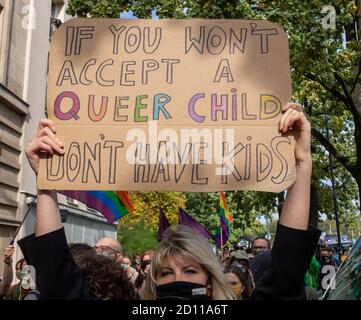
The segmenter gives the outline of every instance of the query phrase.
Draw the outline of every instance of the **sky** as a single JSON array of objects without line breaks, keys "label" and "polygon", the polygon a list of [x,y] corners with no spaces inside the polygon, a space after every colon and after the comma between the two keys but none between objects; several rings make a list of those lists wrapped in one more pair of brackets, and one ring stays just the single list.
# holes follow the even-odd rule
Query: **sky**
[{"label": "sky", "polygon": [[[129,11],[125,11],[121,13],[120,18],[125,19],[137,19],[136,15],[135,17],[132,11],[130,9]],[[157,15],[156,16],[156,12],[154,9],[152,12],[152,19],[159,19]]]}]

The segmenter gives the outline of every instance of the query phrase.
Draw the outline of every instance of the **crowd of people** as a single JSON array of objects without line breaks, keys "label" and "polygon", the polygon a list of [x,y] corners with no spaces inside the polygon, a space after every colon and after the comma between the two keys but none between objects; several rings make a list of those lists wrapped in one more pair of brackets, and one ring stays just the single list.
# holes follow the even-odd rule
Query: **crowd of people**
[{"label": "crowd of people", "polygon": [[[146,283],[153,259],[154,251],[150,250],[136,254],[133,258],[124,252],[120,242],[111,238],[101,238],[94,247],[80,243],[69,243],[68,248],[77,266],[85,277],[86,286],[96,295],[91,298],[112,299],[179,299],[183,296],[193,299],[191,289],[200,289],[201,295],[197,298],[229,299],[252,300],[253,293],[263,276],[271,267],[271,243],[267,238],[256,237],[250,245],[241,247],[236,245],[231,249],[225,248],[216,256],[209,251],[207,241],[201,238],[197,238],[191,229],[179,226],[176,230],[169,231],[156,252],[156,256],[147,287]],[[0,297],[5,300],[35,300],[40,299],[40,293],[37,288],[23,288],[22,283],[27,274],[22,271],[27,264],[23,257],[14,264],[17,283],[11,286],[13,280],[12,257],[14,250],[14,245],[8,245],[4,254],[4,260],[5,266],[0,284]],[[341,263],[327,244],[319,244],[304,277],[304,282],[306,298],[312,300],[319,299],[323,291],[322,282],[323,278],[326,274],[321,272],[324,266],[330,266],[337,270]],[[189,253],[193,251],[207,253],[198,259],[204,262],[195,264],[193,255]],[[204,269],[205,260],[207,262],[206,273],[210,273],[212,281],[200,271]],[[177,287],[172,288],[169,284],[175,282],[176,286],[185,285],[181,293]],[[212,288],[221,288],[214,293]],[[120,286],[122,290],[116,289]],[[182,259],[178,261],[180,255]]]},{"label": "crowd of people", "polygon": [[[312,164],[310,147],[311,139],[311,128],[299,104],[290,103],[283,107],[283,114],[279,124],[279,131],[283,134],[292,133],[295,139],[296,181],[288,191],[272,246],[266,238],[255,238],[251,248],[237,248],[228,252],[221,258],[214,254],[209,242],[191,229],[181,225],[174,228],[169,228],[155,250],[137,254],[133,259],[123,251],[122,245],[116,240],[108,238],[100,239],[94,247],[80,243],[67,244],[60,217],[55,190],[38,190],[36,214],[35,233],[17,241],[25,258],[16,263],[16,275],[20,280],[15,286],[11,286],[13,279],[11,258],[14,247],[10,245],[5,252],[5,266],[0,295],[6,299],[62,299],[87,300],[102,299],[106,300],[121,299],[129,300],[134,299],[182,299],[248,300],[265,299],[306,299],[307,295],[306,287],[310,286],[309,275],[313,275],[314,256],[321,232],[309,225],[310,191]],[[28,161],[36,174],[38,171],[40,154],[43,152],[64,154],[63,144],[56,136],[56,129],[51,120],[41,120],[39,128],[39,132],[30,142],[27,149]],[[33,266],[36,273],[36,288],[24,289],[22,285],[22,271],[25,264]]]}]

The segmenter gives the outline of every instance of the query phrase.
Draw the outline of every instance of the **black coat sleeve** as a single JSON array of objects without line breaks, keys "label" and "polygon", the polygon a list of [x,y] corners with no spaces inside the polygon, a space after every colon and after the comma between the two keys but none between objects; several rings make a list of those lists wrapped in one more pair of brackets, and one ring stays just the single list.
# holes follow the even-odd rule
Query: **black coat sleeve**
[{"label": "black coat sleeve", "polygon": [[253,294],[253,299],[259,300],[270,299],[288,299],[293,300],[306,299],[304,281],[305,272],[308,268],[317,245],[320,234],[320,230],[300,230],[294,229],[278,224],[273,247],[271,251],[272,261],[270,269],[265,272]]},{"label": "black coat sleeve", "polygon": [[83,274],[81,273],[69,251],[65,235],[64,228],[49,233],[35,238],[34,234],[21,239],[18,243],[24,255],[26,262],[34,267],[36,272],[36,281],[40,294],[40,299],[61,300],[67,299],[71,300],[90,299],[94,298],[85,287]]}]

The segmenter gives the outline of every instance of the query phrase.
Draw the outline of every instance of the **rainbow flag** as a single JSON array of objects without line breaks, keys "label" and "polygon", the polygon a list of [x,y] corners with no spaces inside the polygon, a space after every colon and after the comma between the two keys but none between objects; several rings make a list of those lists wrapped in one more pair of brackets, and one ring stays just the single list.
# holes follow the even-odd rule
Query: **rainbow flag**
[{"label": "rainbow flag", "polygon": [[61,190],[63,191],[56,191],[66,196],[77,200],[81,202],[87,206],[96,210],[103,214],[103,215],[107,220],[111,224],[115,221],[121,218],[134,209],[132,202],[127,192],[123,191],[77,191]]},{"label": "rainbow flag", "polygon": [[[230,228],[233,221],[233,216],[230,214],[226,198],[224,192],[220,192],[219,194],[220,200],[220,227],[217,231],[215,235],[215,240],[218,246],[223,246],[228,240],[230,232]],[[222,237],[221,235],[222,232]]]}]

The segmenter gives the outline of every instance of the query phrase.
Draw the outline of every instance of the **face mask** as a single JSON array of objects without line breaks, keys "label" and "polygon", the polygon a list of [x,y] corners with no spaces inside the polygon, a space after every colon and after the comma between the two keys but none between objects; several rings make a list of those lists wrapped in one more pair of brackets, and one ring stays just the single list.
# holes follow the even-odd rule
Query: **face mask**
[{"label": "face mask", "polygon": [[135,263],[138,264],[140,264],[140,259],[135,259]]},{"label": "face mask", "polygon": [[121,264],[121,267],[125,270],[127,270],[129,266],[128,264]]},{"label": "face mask", "polygon": [[21,281],[23,277],[22,271],[21,270],[17,270],[16,273],[16,275],[17,279]]},{"label": "face mask", "polygon": [[326,256],[321,256],[321,261],[325,263],[329,262],[330,260],[330,258]]},{"label": "face mask", "polygon": [[233,285],[232,288],[233,291],[238,298],[240,297],[242,292],[241,289],[241,285],[239,284],[235,285]]},{"label": "face mask", "polygon": [[204,300],[208,299],[206,286],[200,284],[188,282],[179,281],[175,281],[170,283],[156,286],[156,299],[159,300],[161,299],[166,300]]},{"label": "face mask", "polygon": [[253,252],[254,256],[256,256],[260,254],[261,252],[262,254],[262,250],[258,248],[256,249],[254,249]]}]

